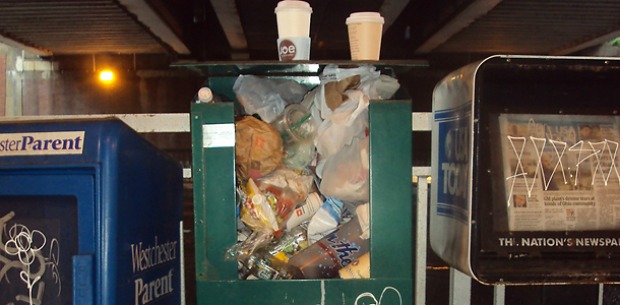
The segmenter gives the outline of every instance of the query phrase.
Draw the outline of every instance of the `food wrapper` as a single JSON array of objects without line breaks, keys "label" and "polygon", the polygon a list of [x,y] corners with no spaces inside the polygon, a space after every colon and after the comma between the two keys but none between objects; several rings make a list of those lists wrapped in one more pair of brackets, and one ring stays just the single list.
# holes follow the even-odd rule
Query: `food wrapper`
[{"label": "food wrapper", "polygon": [[313,184],[313,176],[309,173],[299,172],[284,168],[280,168],[269,175],[256,180],[256,184],[260,190],[266,197],[272,208],[280,230],[284,229],[288,220],[296,208],[304,203]]},{"label": "food wrapper", "polygon": [[285,228],[286,222],[294,210],[295,210],[302,199],[289,188],[283,188],[269,184],[259,184],[259,187],[266,196],[271,207],[276,220],[278,230]]},{"label": "food wrapper", "polygon": [[240,211],[240,218],[245,224],[248,227],[253,231],[261,231],[274,232],[280,230],[276,216],[272,207],[266,196],[262,193],[251,177],[245,187],[246,197],[242,199],[242,205]]},{"label": "food wrapper", "polygon": [[263,177],[258,180],[260,185],[272,185],[281,188],[289,188],[296,194],[300,201],[305,199],[310,192],[314,181],[314,177],[310,171],[303,170],[299,171],[286,168],[280,168],[267,176]]}]

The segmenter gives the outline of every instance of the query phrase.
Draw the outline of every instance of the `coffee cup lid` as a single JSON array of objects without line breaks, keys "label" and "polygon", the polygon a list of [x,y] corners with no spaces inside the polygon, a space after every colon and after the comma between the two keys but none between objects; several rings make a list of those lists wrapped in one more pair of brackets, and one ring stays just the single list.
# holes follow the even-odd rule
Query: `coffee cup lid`
[{"label": "coffee cup lid", "polygon": [[383,24],[384,22],[384,18],[377,12],[354,12],[356,13],[351,13],[349,17],[345,20],[347,25],[351,23],[367,23],[365,22],[379,23]]},{"label": "coffee cup lid", "polygon": [[310,13],[312,13],[312,9],[308,3],[304,1],[292,0],[283,0],[285,1],[280,1],[275,9],[275,13],[278,13],[278,11],[283,10],[301,10],[306,11]]}]

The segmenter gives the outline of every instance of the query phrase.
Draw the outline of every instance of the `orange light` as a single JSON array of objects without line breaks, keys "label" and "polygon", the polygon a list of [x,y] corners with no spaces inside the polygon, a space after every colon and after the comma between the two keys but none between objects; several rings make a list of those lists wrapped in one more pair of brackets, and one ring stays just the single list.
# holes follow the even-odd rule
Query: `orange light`
[{"label": "orange light", "polygon": [[104,83],[111,83],[113,82],[115,78],[114,73],[112,70],[101,70],[99,74],[99,80]]}]

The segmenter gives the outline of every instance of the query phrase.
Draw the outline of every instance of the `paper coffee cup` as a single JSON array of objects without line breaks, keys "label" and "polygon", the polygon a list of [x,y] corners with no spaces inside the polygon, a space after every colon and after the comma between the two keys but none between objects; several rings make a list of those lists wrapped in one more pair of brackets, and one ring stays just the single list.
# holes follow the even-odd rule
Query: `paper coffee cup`
[{"label": "paper coffee cup", "polygon": [[357,12],[351,14],[346,20],[348,31],[350,50],[352,60],[379,60],[380,54],[381,42],[384,19],[378,12]]},{"label": "paper coffee cup", "polygon": [[277,42],[279,59],[281,61],[304,60],[309,60],[310,48],[310,24],[312,9],[308,3],[304,1],[288,0],[280,1],[275,9],[278,31],[278,38]]},{"label": "paper coffee cup", "polygon": [[280,1],[275,9],[276,19],[277,17],[278,37],[280,38],[295,37],[309,37],[310,29],[310,24],[312,9],[308,3],[304,1],[284,0],[286,1]]},{"label": "paper coffee cup", "polygon": [[304,60],[309,60],[310,54],[310,49],[311,45],[309,37],[305,36],[306,37],[292,37],[280,38],[277,40],[279,61],[283,61]]}]

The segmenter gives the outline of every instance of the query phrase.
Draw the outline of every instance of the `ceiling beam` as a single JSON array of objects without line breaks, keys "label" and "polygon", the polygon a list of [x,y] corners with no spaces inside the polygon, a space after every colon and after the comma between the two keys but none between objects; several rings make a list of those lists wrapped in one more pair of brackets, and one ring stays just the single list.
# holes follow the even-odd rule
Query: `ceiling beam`
[{"label": "ceiling beam", "polygon": [[248,59],[249,57],[247,40],[241,22],[235,2],[236,1],[224,0],[211,0],[211,3],[218,18],[220,24],[228,41],[231,48],[231,54],[234,60]]},{"label": "ceiling beam", "polygon": [[0,35],[0,47],[1,49],[1,44],[3,44],[13,48],[19,49],[36,56],[49,56],[53,54],[49,51],[28,46],[13,40]]},{"label": "ceiling beam", "polygon": [[603,44],[617,37],[620,37],[620,28],[607,34],[587,40],[577,45],[557,50],[551,53],[551,55],[569,55],[582,50],[599,45]]},{"label": "ceiling beam", "polygon": [[397,1],[392,1],[388,0],[383,2],[383,4],[380,10],[381,15],[384,17],[384,21],[383,32],[385,33],[395,21],[410,1],[409,0]]},{"label": "ceiling beam", "polygon": [[467,27],[476,20],[486,14],[501,2],[503,0],[474,0],[464,9],[442,27],[438,30],[415,50],[415,53],[420,54],[425,54],[430,52]]},{"label": "ceiling beam", "polygon": [[143,0],[119,0],[120,3],[130,12],[136,15],[139,21],[149,28],[151,32],[172,48],[176,53],[186,55],[191,53],[187,47],[182,41],[158,14],[153,9],[150,5]]}]

